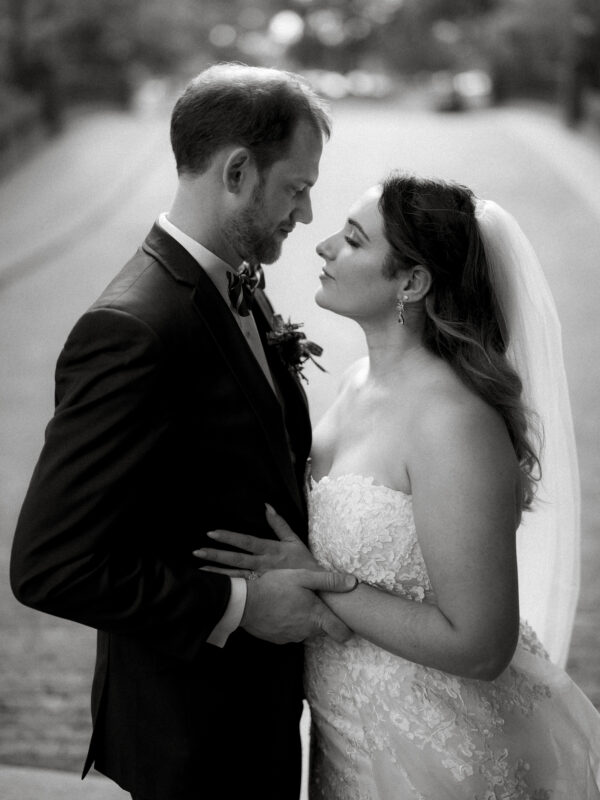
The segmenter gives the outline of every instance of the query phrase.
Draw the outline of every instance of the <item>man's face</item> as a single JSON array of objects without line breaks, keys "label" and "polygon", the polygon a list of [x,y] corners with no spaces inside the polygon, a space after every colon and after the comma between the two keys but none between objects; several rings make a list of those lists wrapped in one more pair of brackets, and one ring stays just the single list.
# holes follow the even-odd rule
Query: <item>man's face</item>
[{"label": "man's face", "polygon": [[293,136],[287,155],[274,163],[260,175],[247,206],[235,214],[229,221],[227,233],[234,248],[242,258],[252,263],[272,263],[279,258],[283,242],[298,222],[309,224],[312,220],[312,209],[310,197],[310,190],[318,178],[318,170],[322,149],[322,137],[305,122],[300,122]]}]

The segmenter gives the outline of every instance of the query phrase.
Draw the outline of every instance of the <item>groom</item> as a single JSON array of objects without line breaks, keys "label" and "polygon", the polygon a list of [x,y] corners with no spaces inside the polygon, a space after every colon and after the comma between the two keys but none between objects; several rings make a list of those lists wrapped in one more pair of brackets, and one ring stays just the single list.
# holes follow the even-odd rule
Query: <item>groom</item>
[{"label": "groom", "polygon": [[302,640],[323,631],[343,641],[350,633],[319,599],[317,590],[347,591],[354,583],[343,576],[299,570],[276,571],[250,581],[199,570],[191,551],[211,543],[205,533],[220,527],[273,537],[264,512],[265,501],[276,507],[294,530],[307,535],[303,472],[310,445],[310,428],[305,397],[295,375],[267,342],[272,311],[253,274],[239,273],[242,262],[274,262],[294,225],[312,221],[310,197],[329,123],[319,99],[292,74],[237,65],[218,65],[200,74],[187,88],[172,112],[171,137],[179,179],[173,206],[153,227],[142,247],[73,329],[59,358],[56,374],[56,409],[20,515],[13,548],[11,577],[14,593],[25,605],[98,628],[97,659],[92,692],[94,730],[83,775],[93,764],[140,800],[259,797],[298,800],[300,777],[299,720],[302,708]]}]

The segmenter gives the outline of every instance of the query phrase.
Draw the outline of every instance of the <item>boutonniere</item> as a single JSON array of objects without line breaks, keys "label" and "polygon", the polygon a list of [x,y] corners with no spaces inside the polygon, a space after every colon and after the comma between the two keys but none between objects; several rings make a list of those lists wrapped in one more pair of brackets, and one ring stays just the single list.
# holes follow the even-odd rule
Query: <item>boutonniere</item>
[{"label": "boutonniere", "polygon": [[299,330],[304,323],[292,323],[290,319],[285,323],[281,315],[275,314],[272,320],[272,331],[267,334],[267,342],[277,350],[283,361],[290,370],[308,383],[308,380],[302,371],[305,362],[310,359],[320,371],[327,372],[316,360],[314,356],[319,357],[323,354],[323,348],[307,339],[305,334]]}]

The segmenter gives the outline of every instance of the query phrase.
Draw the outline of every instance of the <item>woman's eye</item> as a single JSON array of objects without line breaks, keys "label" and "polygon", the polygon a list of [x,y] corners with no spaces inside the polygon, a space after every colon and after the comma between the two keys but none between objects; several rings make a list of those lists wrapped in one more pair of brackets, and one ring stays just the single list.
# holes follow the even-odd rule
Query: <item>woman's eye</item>
[{"label": "woman's eye", "polygon": [[359,243],[355,240],[348,236],[344,236],[345,240],[352,248],[357,248],[359,247]]}]

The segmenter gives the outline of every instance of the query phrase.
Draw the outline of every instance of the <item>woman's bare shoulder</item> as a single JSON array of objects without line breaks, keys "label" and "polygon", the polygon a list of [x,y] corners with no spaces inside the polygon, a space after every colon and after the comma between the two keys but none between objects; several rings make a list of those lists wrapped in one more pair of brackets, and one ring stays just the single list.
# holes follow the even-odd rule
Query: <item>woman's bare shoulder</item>
[{"label": "woman's bare shoulder", "polygon": [[450,370],[439,370],[429,376],[425,376],[412,408],[410,429],[414,441],[423,449],[455,448],[460,452],[479,450],[489,452],[494,449],[497,456],[513,461],[514,454],[506,426],[499,412],[467,386]]},{"label": "woman's bare shoulder", "polygon": [[[460,514],[456,509],[455,520],[466,514],[460,525],[466,525],[465,519],[477,520],[481,513],[492,515],[509,537],[514,531],[518,504],[519,464],[504,419],[497,410],[459,381],[444,380],[433,384],[413,415],[412,424],[408,427],[410,440],[407,452],[407,467],[415,503],[419,507],[420,520],[449,519],[449,511],[456,499],[460,497]],[[493,526],[484,526],[486,531],[497,529]],[[436,522],[431,531],[438,530]]]}]

